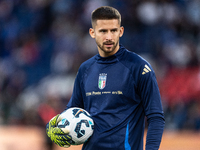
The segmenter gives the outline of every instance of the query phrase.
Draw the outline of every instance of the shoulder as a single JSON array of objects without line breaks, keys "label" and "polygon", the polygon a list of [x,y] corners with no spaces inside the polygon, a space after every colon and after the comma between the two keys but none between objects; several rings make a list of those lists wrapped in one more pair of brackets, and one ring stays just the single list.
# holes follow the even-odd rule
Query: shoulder
[{"label": "shoulder", "polygon": [[156,79],[154,70],[153,69],[150,63],[141,56],[140,55],[126,49],[125,49],[123,53],[123,54],[118,57],[119,61],[127,68],[129,69],[132,76],[136,82],[137,85],[140,86],[144,84],[146,84],[146,82],[149,82]]},{"label": "shoulder", "polygon": [[121,63],[132,71],[134,71],[138,70],[138,71],[142,69],[146,66],[147,66],[152,69],[152,68],[148,61],[146,60],[141,56],[140,55],[126,49],[125,50],[122,56],[118,58]]}]

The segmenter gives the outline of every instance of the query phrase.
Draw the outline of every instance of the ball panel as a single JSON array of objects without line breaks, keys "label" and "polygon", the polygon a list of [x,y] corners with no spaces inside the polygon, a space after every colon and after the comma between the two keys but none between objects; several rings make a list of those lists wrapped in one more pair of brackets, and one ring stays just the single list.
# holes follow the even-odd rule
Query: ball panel
[{"label": "ball panel", "polygon": [[74,142],[72,145],[77,145],[82,144],[89,139],[89,138],[93,133],[94,128],[94,124],[93,120],[90,115],[87,111],[81,108],[73,107],[75,108],[70,108],[65,111],[60,115],[62,119],[58,124],[58,127],[62,129],[66,128],[69,130],[69,134]]}]

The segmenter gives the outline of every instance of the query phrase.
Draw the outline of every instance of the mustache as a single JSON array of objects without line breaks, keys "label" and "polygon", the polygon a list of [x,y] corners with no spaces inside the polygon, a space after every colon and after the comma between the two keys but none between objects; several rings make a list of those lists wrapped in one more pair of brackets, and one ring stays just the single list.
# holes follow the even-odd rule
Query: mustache
[{"label": "mustache", "polygon": [[111,41],[107,41],[102,43],[105,45],[106,44],[113,44],[115,43]]}]

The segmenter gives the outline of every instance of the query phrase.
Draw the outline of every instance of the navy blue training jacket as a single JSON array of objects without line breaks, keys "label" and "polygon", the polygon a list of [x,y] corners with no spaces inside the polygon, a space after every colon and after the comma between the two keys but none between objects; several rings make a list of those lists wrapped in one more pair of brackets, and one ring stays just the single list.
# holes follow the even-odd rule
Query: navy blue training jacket
[{"label": "navy blue training jacket", "polygon": [[75,80],[73,94],[66,108],[75,107],[81,107],[88,111],[91,115],[95,124],[93,136],[83,145],[83,150],[143,150],[143,140],[145,124],[145,115],[148,122],[148,129],[146,143],[146,150],[154,150],[159,149],[160,142],[161,140],[165,122],[163,112],[160,95],[154,71],[149,63],[141,57],[133,52],[128,51],[120,44],[120,48],[116,54],[108,57],[102,57],[98,54],[83,63],[80,67]]}]

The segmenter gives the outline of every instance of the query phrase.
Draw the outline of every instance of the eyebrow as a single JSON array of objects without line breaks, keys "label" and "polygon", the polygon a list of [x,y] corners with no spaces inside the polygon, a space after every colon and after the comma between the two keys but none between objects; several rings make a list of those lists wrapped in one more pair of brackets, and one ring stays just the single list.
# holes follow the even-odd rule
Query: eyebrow
[{"label": "eyebrow", "polygon": [[99,29],[99,31],[109,31],[107,30],[115,31],[119,29],[117,28],[114,28],[110,29]]},{"label": "eyebrow", "polygon": [[115,31],[119,29],[117,28],[114,28],[110,30]]}]

